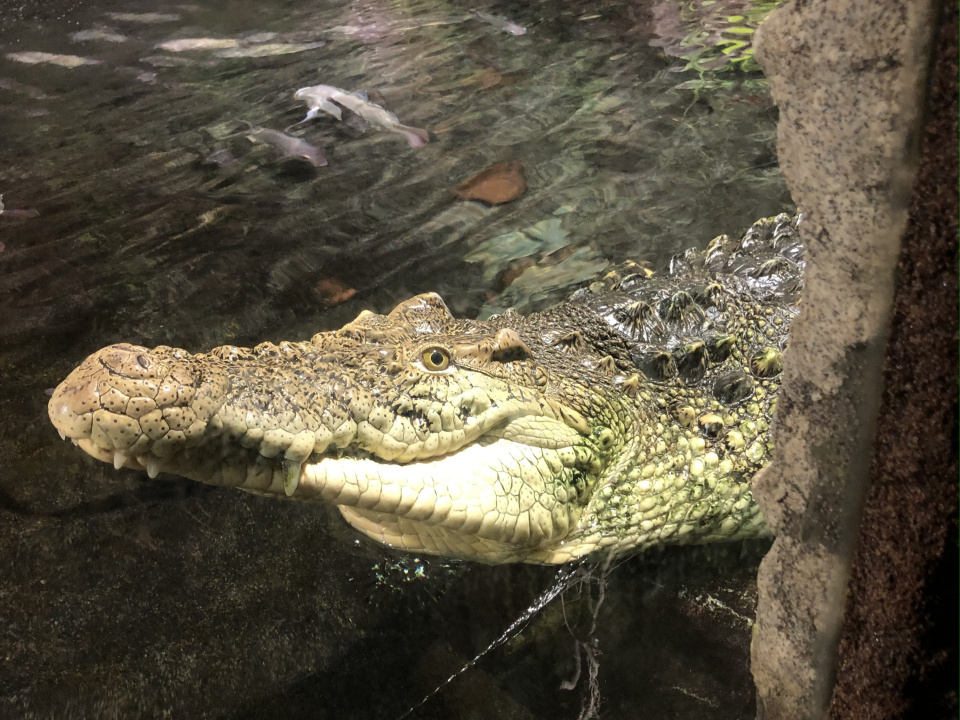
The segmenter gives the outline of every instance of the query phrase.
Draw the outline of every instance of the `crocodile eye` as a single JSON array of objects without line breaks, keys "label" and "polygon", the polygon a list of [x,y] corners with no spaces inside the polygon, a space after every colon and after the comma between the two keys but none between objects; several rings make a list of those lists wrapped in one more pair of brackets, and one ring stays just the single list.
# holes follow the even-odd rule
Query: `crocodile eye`
[{"label": "crocodile eye", "polygon": [[426,369],[430,371],[443,371],[450,365],[450,357],[449,353],[446,349],[439,347],[428,347],[421,352],[421,359]]}]

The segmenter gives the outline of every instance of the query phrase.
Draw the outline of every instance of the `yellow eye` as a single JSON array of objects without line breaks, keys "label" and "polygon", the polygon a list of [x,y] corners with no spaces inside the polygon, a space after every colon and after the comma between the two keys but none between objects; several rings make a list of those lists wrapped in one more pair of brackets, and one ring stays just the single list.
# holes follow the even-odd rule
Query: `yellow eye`
[{"label": "yellow eye", "polygon": [[432,371],[441,371],[446,369],[450,363],[450,358],[449,353],[446,349],[439,347],[428,347],[422,351],[421,356],[422,363],[427,370]]}]

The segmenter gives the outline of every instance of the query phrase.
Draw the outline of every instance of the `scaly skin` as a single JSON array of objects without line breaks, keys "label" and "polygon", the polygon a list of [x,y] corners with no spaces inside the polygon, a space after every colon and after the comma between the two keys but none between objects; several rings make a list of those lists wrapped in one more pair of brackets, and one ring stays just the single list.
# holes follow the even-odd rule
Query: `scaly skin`
[{"label": "scaly skin", "polygon": [[316,334],[309,342],[264,343],[252,349],[224,346],[196,356],[179,349],[113,345],[90,356],[54,391],[48,415],[61,434],[98,459],[156,475],[160,471],[267,495],[338,505],[349,524],[392,547],[490,562],[562,563],[605,548],[618,553],[659,543],[700,542],[758,536],[767,532],[749,488],[749,480],[771,455],[769,424],[779,387],[780,357],[797,304],[803,263],[793,218],[780,216],[755,223],[739,241],[718,236],[705,251],[676,256],[664,273],[613,274],[549,311],[524,317],[511,312],[484,321],[454,320],[437,294],[408,299],[386,316],[365,312],[341,330]]}]

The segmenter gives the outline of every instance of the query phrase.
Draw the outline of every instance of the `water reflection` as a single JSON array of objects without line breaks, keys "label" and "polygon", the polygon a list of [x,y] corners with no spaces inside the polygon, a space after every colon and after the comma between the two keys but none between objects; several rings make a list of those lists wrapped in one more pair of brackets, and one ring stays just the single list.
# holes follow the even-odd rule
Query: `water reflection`
[{"label": "water reflection", "polygon": [[[658,264],[674,252],[780,211],[789,200],[774,163],[774,109],[757,89],[697,95],[677,88],[676,62],[648,43],[654,38],[652,3],[462,4],[438,2],[245,3],[222,1],[197,3],[24,4],[0,24],[0,188],[6,208],[0,218],[0,408],[0,505],[3,539],[3,704],[11,716],[150,715],[249,717],[396,717],[481,651],[551,584],[555,570],[425,563],[425,580],[378,583],[383,566],[398,561],[362,543],[325,511],[109,469],[60,443],[46,418],[44,394],[90,351],[118,340],[191,348],[299,338],[346,323],[364,307],[382,312],[418,291],[439,290],[455,314],[474,316],[507,306],[540,309],[613,264],[632,257]],[[752,713],[747,658],[750,581],[759,549],[669,550],[628,561],[610,576],[595,630],[601,655],[600,687],[610,716],[746,717]],[[415,717],[468,717],[480,707],[489,718],[577,717],[582,689],[561,692],[589,635],[598,588],[590,595],[571,590],[532,620],[531,626],[416,711]],[[320,117],[294,129],[306,110],[293,92],[319,83],[359,91],[430,137],[421,148],[349,118]],[[527,188],[519,199],[496,207],[457,199],[450,190],[488,166],[521,161]],[[324,150],[329,165],[316,167],[270,143],[249,141],[248,125],[284,132]],[[469,11],[473,8],[527,29],[522,35]]]}]

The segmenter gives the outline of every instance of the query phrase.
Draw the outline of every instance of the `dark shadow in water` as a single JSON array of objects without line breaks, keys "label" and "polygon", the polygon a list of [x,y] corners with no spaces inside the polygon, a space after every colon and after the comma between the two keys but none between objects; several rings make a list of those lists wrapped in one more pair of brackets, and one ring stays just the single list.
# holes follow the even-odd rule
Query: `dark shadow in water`
[{"label": "dark shadow in water", "polygon": [[[492,717],[514,720],[538,718],[576,718],[587,697],[585,670],[575,690],[562,690],[561,684],[575,676],[577,639],[590,642],[598,651],[598,684],[603,717],[630,718],[648,717],[699,720],[746,720],[756,715],[748,659],[750,618],[755,600],[754,569],[770,543],[754,542],[710,548],[671,548],[620,561],[608,576],[595,634],[590,637],[591,606],[585,586],[573,586],[533,618],[529,625],[502,648],[493,651],[417,708],[418,702],[480,653],[498,629],[508,626],[536,596],[535,586],[549,587],[555,569],[461,567],[455,580],[447,582],[436,603],[413,604],[378,628],[376,640],[361,640],[332,667],[296,681],[280,692],[222,717],[246,720],[277,718],[379,718],[397,720],[414,707],[408,717],[421,719]],[[506,598],[501,588],[514,588]]]}]

